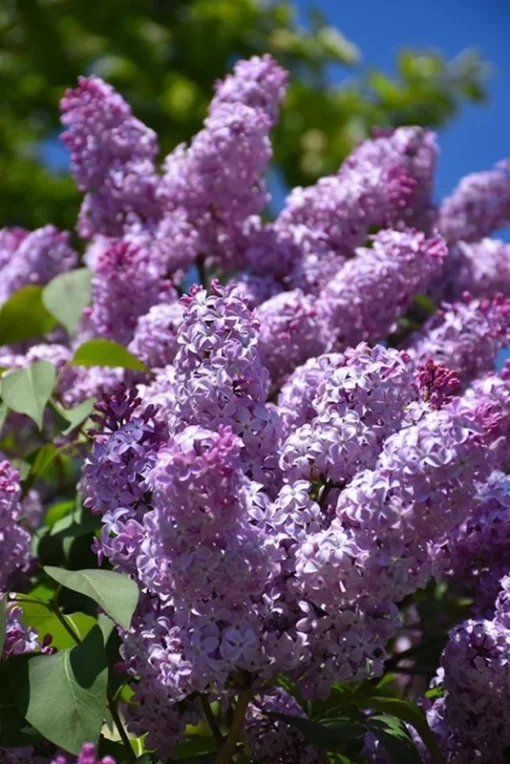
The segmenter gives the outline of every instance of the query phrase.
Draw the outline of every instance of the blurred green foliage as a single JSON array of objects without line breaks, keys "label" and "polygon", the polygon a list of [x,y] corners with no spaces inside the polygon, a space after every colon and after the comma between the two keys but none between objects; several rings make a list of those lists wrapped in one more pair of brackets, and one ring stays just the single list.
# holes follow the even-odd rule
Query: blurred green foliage
[{"label": "blurred green foliage", "polygon": [[30,229],[50,221],[62,227],[73,227],[80,199],[68,174],[51,172],[42,161],[41,146],[58,134],[58,102],[65,88],[74,84],[79,74],[95,72],[116,86],[128,100],[137,116],[156,130],[160,137],[162,156],[199,129],[216,79],[221,78],[237,58],[269,51],[292,71],[292,79],[280,124],[274,133],[277,168],[286,185],[308,184],[321,175],[335,170],[354,143],[364,137],[374,125],[421,124],[440,126],[453,118],[463,101],[484,101],[487,67],[476,52],[468,51],[448,62],[439,53],[404,50],[398,54],[398,75],[393,79],[381,71],[362,68],[358,49],[316,11],[311,11],[308,29],[298,27],[292,3],[249,0],[5,0],[0,3],[0,88],[3,96],[0,114],[0,225],[20,224]]}]

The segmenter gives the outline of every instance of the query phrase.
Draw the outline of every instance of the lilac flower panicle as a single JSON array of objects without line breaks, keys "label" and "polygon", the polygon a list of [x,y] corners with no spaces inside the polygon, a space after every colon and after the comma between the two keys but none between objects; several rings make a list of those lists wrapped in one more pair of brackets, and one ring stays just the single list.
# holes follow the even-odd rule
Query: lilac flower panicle
[{"label": "lilac flower panicle", "polygon": [[137,221],[158,219],[160,212],[156,199],[158,181],[153,162],[158,150],[156,134],[133,116],[130,107],[114,89],[99,78],[94,77],[79,77],[78,87],[68,90],[61,102],[62,122],[67,128],[62,137],[71,155],[71,169],[80,190],[88,192],[83,203],[78,226],[81,236],[88,237],[98,233],[113,236],[121,235],[126,228]]},{"label": "lilac flower panicle", "polygon": [[224,103],[242,103],[254,109],[261,109],[270,119],[272,124],[276,124],[278,118],[279,108],[284,97],[289,73],[279,65],[268,53],[261,57],[254,56],[248,60],[239,61],[235,66],[233,74],[227,75],[225,79],[216,83],[216,92],[208,109],[211,114]]},{"label": "lilac flower panicle", "polygon": [[141,524],[144,514],[149,508],[146,479],[156,457],[157,451],[167,436],[165,425],[157,420],[155,407],[149,405],[139,416],[137,410],[141,402],[133,389],[128,395],[123,387],[99,404],[98,423],[104,428],[95,435],[93,447],[83,467],[82,491],[85,496],[84,506],[103,516],[103,525],[101,541],[96,548],[121,569],[129,569],[134,563],[134,555],[142,540]]},{"label": "lilac flower panicle", "polygon": [[130,107],[112,87],[97,77],[79,77],[78,85],[75,90],[69,89],[61,101],[62,121],[68,128],[63,135],[63,139],[71,154],[71,169],[81,191],[97,190],[102,184],[113,162],[118,159],[123,163],[135,158],[144,159],[154,159],[158,150],[156,134],[132,116]]},{"label": "lilac flower panicle", "polygon": [[499,293],[510,296],[510,245],[505,242],[489,238],[485,238],[480,241],[474,242],[458,242],[455,246],[451,247],[445,265],[445,270],[437,287],[439,293],[445,300],[458,300],[466,291],[474,297],[492,297]]},{"label": "lilac flower panicle", "polygon": [[13,468],[7,460],[0,461],[0,591],[5,590],[9,576],[18,570],[27,566],[30,558],[30,534],[20,526],[18,522],[22,513],[20,501],[21,494],[20,477],[18,471]]},{"label": "lilac flower panicle", "polygon": [[491,299],[470,299],[470,295],[465,295],[463,299],[450,305],[446,304],[426,322],[422,330],[411,337],[406,347],[416,363],[431,359],[447,366],[456,372],[460,381],[465,384],[481,374],[493,369],[497,354],[510,342],[510,301],[499,294]]},{"label": "lilac flower panicle", "polygon": [[172,299],[172,291],[168,283],[163,279],[159,270],[151,259],[149,251],[142,245],[126,241],[119,241],[111,244],[100,256],[92,282],[92,295],[93,303],[90,314],[90,319],[98,334],[108,339],[127,344],[133,339],[138,319],[149,311],[151,307],[166,299]]},{"label": "lilac flower panicle", "polygon": [[281,721],[268,717],[266,713],[278,713],[306,718],[306,714],[293,697],[281,688],[274,688],[271,693],[255,698],[249,706],[243,730],[243,736],[254,761],[270,760],[276,764],[324,764],[328,758],[325,753],[309,744],[300,732]]},{"label": "lilac flower panicle", "polygon": [[495,621],[479,620],[470,620],[463,623],[452,631],[441,659],[442,673],[442,683],[446,693],[444,700],[444,721],[464,750],[470,750],[481,761],[504,762],[503,753],[510,743],[507,712],[509,697],[509,685],[510,666],[508,660],[508,653],[510,645],[510,632]]},{"label": "lilac flower panicle", "polygon": [[0,294],[0,302],[4,301],[23,286],[32,284],[37,285],[44,285],[60,273],[71,269],[78,264],[78,256],[69,243],[69,233],[60,231],[50,224],[31,232],[26,232],[22,235],[9,234],[9,240],[18,245],[12,248],[10,255],[2,266],[2,276]]},{"label": "lilac flower panicle", "polygon": [[431,198],[438,155],[438,149],[434,133],[419,127],[400,127],[393,130],[375,131],[372,139],[364,141],[349,155],[339,171],[340,175],[365,166],[386,167],[390,170],[400,168],[406,171],[414,184],[405,208],[397,212],[396,216],[407,221],[411,225],[427,225],[432,212]]},{"label": "lilac flower panicle", "polygon": [[279,386],[283,380],[299,366],[313,356],[320,355],[328,350],[329,338],[327,319],[320,303],[315,298],[303,294],[301,290],[294,290],[290,292],[282,292],[264,303],[256,310],[255,314],[260,323],[260,332],[258,342],[258,347],[263,364],[268,370],[274,386]]},{"label": "lilac flower panicle", "polygon": [[385,337],[408,307],[413,297],[426,289],[432,278],[440,273],[446,253],[446,246],[440,237],[426,239],[423,233],[410,230],[400,231],[385,230],[373,236],[373,247],[369,249],[359,249],[356,257],[344,266],[324,289],[321,296],[331,324],[337,335],[337,344],[339,351],[362,340],[373,341]]},{"label": "lilac flower panicle", "polygon": [[183,307],[179,302],[164,303],[153,306],[148,313],[139,318],[137,324],[134,336],[128,347],[129,350],[151,369],[164,367],[173,362],[178,349],[177,340],[177,333],[183,317]]},{"label": "lilac flower panicle", "polygon": [[510,160],[505,160],[495,165],[492,170],[471,174],[464,177],[450,196],[444,200],[439,210],[437,225],[441,233],[449,243],[461,241],[476,242],[498,229],[502,228],[510,222]]}]

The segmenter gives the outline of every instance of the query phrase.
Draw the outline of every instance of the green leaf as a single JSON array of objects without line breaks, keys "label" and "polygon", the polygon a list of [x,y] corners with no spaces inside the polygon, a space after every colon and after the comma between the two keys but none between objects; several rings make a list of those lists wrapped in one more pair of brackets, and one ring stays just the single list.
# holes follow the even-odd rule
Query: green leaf
[{"label": "green leaf", "polygon": [[32,465],[31,474],[34,478],[39,477],[46,472],[46,471],[60,452],[52,443],[47,443],[39,449],[36,454]]},{"label": "green leaf", "polygon": [[390,716],[374,716],[367,719],[365,723],[372,734],[377,737],[386,750],[395,764],[423,764],[423,761],[412,739],[403,722]]},{"label": "green leaf", "polygon": [[77,571],[70,571],[48,565],[44,569],[47,574],[59,583],[72,590],[88,596],[94,601],[117,623],[126,630],[130,628],[131,619],[137,604],[139,594],[137,584],[126,575],[117,573],[111,571],[94,569]]},{"label": "green leaf", "polygon": [[434,734],[428,724],[424,710],[412,702],[396,698],[384,697],[368,697],[361,700],[360,705],[365,708],[374,710],[389,714],[413,726],[430,752],[434,760],[440,764],[445,764],[444,758],[440,750]]},{"label": "green leaf", "polygon": [[297,729],[309,742],[318,747],[326,749],[330,751],[349,740],[357,739],[361,737],[365,734],[366,730],[363,724],[346,718],[338,718],[325,721],[321,723],[302,717],[277,713],[266,713],[268,717],[276,719],[285,723]]},{"label": "green leaf", "polygon": [[72,500],[65,500],[52,505],[48,510],[44,518],[44,525],[50,529],[57,521],[62,519],[72,513],[75,505]]},{"label": "green leaf", "polygon": [[7,373],[1,378],[1,391],[4,401],[8,407],[17,412],[28,415],[41,430],[44,410],[51,394],[56,380],[56,371],[54,366],[46,361],[39,361],[27,368]]},{"label": "green leaf", "polygon": [[8,408],[4,402],[0,402],[0,435],[4,425],[8,412]]},{"label": "green leaf", "polygon": [[[61,650],[74,647],[75,643],[72,637],[54,613],[42,602],[35,602],[25,600],[19,603],[23,613],[21,619],[25,626],[33,628],[41,640],[49,633],[53,637],[51,645],[57,649]],[[64,619],[80,638],[84,639],[91,630],[97,623],[96,619],[83,613],[74,613],[70,615],[63,615]]]},{"label": "green leaf", "polygon": [[3,648],[5,642],[7,623],[7,598],[5,594],[4,596],[0,597],[0,655],[2,654]]},{"label": "green leaf", "polygon": [[99,627],[95,626],[89,633],[82,644],[50,656],[37,656],[28,662],[28,682],[20,699],[27,721],[47,739],[71,754],[78,755],[84,742],[98,742],[106,710],[106,695],[108,674],[102,635]]},{"label": "green leaf", "polygon": [[44,288],[42,295],[42,302],[49,313],[73,335],[82,316],[83,310],[90,302],[91,290],[91,273],[86,267],[59,274]]},{"label": "green leaf", "polygon": [[55,319],[45,308],[42,299],[43,287],[34,285],[26,285],[12,295],[0,308],[0,345],[4,345],[31,339],[35,337],[44,335],[54,327],[56,323]]},{"label": "green leaf", "polygon": [[125,348],[121,345],[112,341],[104,339],[92,339],[82,344],[76,351],[70,363],[77,366],[99,366],[115,368],[121,368],[146,372],[150,371],[143,363]]},{"label": "green leaf", "polygon": [[61,431],[63,435],[67,435],[87,420],[94,409],[97,399],[95,398],[89,398],[84,401],[74,408],[68,410],[55,405],[57,411],[70,425]]}]

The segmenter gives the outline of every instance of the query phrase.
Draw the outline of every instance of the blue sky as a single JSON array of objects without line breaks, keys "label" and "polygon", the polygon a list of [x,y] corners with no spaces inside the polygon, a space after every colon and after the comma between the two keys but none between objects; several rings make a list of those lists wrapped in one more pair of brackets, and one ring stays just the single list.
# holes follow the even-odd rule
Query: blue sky
[{"label": "blue sky", "polygon": [[[451,190],[462,175],[487,168],[500,159],[510,155],[510,0],[360,0],[356,2],[341,0],[315,0],[314,4],[324,13],[330,23],[338,28],[361,49],[364,65],[376,65],[388,72],[394,71],[394,56],[399,47],[436,48],[450,58],[465,48],[478,48],[495,68],[488,85],[490,103],[486,105],[465,107],[454,123],[441,132],[439,138],[441,156],[437,180],[437,194],[442,197]],[[297,0],[296,4],[301,12],[310,4],[305,0]],[[348,70],[339,70],[335,77],[349,76]],[[305,19],[304,13],[300,13],[301,19]]]}]

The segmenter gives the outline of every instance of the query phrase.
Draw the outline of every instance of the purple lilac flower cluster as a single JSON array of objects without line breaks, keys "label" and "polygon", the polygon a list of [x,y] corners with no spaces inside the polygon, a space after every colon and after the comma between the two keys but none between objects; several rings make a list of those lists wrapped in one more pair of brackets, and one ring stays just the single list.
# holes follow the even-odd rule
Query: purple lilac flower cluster
[{"label": "purple lilac flower cluster", "polygon": [[[269,685],[285,673],[306,700],[326,698],[335,681],[358,682],[382,674],[389,644],[401,625],[400,603],[432,578],[463,579],[478,591],[479,612],[453,632],[443,657],[444,696],[428,711],[450,764],[469,743],[487,760],[491,736],[507,740],[502,720],[508,697],[505,655],[510,644],[508,531],[508,439],[510,435],[510,369],[493,374],[496,356],[510,341],[507,245],[486,237],[510,221],[509,163],[469,177],[438,207],[432,197],[437,148],[433,133],[414,126],[379,132],[356,148],[336,173],[305,189],[293,189],[275,221],[266,223],[263,212],[269,197],[264,177],[271,158],[270,134],[285,94],[287,73],[269,56],[237,62],[233,73],[217,84],[202,130],[185,146],[178,146],[157,168],[157,136],[134,116],[122,97],[98,77],[84,77],[61,101],[72,172],[84,197],[78,225],[92,279],[91,300],[73,337],[62,332],[2,351],[2,368],[22,368],[44,358],[58,370],[57,396],[69,407],[91,396],[100,398],[80,487],[86,507],[101,518],[102,532],[93,545],[100,558],[137,581],[142,594],[130,631],[121,631],[123,666],[133,680],[134,698],[124,712],[130,728],[163,757],[171,757],[187,726],[202,719],[200,696],[225,703],[246,688],[251,693],[243,739],[256,760],[321,762],[326,759],[293,728],[266,713],[305,714],[290,695]],[[48,226],[32,233],[10,228],[0,233],[0,259],[6,298],[23,284],[42,284],[78,263],[65,235]],[[7,461],[0,466],[0,588],[29,561],[29,536],[18,523],[22,513],[38,515],[36,495],[21,508],[19,478]],[[151,370],[142,375],[104,367],[76,368],[68,364],[77,345],[96,336],[123,344]],[[22,628],[16,609],[10,609],[6,647],[11,654],[29,650],[34,636]],[[426,293],[451,300],[418,326],[414,323]],[[83,749],[77,764],[96,764],[91,745]]]}]

